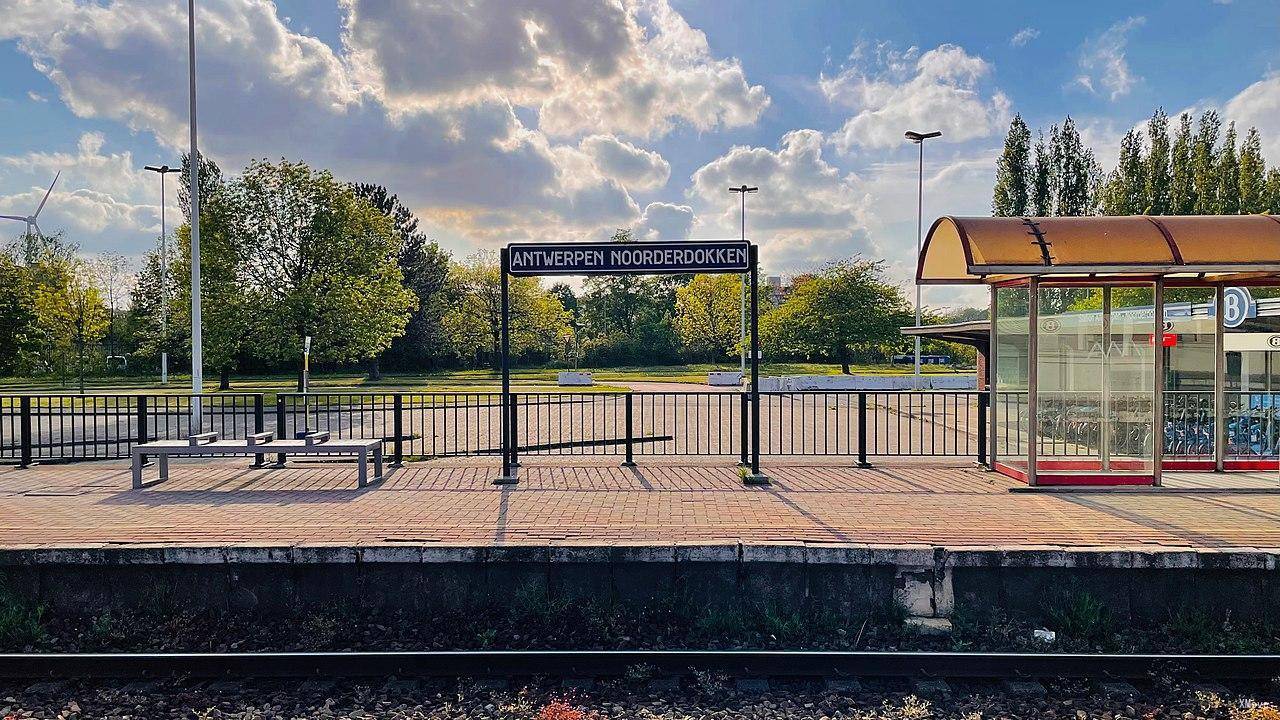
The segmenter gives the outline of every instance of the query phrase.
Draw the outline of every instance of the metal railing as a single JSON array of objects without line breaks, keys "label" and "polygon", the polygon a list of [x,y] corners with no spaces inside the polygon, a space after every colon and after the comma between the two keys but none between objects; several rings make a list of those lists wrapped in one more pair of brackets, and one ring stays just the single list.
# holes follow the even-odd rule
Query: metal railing
[{"label": "metal railing", "polygon": [[[511,415],[518,454],[546,455],[701,456],[747,457],[751,396],[745,392],[517,392],[511,394]],[[199,396],[203,428],[231,439],[272,428],[281,437],[294,437],[307,431],[326,430],[338,436],[381,440],[393,460],[501,454],[501,392],[407,392],[403,393],[279,393],[272,408],[263,394],[211,394]],[[761,392],[761,453],[770,456],[850,456],[865,464],[868,457],[909,456],[985,457],[987,395],[974,391],[892,392],[850,391]],[[193,395],[0,395],[0,459],[26,465],[33,462],[123,458],[141,440],[182,438],[189,433]]]}]

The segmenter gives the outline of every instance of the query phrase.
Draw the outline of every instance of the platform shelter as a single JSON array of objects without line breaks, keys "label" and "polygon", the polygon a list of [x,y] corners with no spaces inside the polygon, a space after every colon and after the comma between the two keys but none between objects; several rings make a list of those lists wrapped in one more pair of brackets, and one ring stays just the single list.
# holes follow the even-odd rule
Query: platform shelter
[{"label": "platform shelter", "polygon": [[1280,436],[1280,218],[1263,215],[1234,216],[1149,216],[1050,218],[940,217],[930,228],[918,260],[917,281],[922,284],[983,284],[990,290],[989,461],[994,469],[1033,485],[1160,485],[1163,471],[1275,469]]}]

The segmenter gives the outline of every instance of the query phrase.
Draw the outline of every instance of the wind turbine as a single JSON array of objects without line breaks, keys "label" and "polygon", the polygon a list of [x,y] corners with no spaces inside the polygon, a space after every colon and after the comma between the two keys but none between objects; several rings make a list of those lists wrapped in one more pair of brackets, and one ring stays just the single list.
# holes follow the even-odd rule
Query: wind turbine
[{"label": "wind turbine", "polygon": [[26,223],[26,235],[29,243],[34,230],[37,235],[41,234],[37,221],[38,216],[48,200],[53,188],[60,176],[59,170],[53,181],[33,214],[29,216],[0,215],[0,219],[6,219],[20,221]]}]

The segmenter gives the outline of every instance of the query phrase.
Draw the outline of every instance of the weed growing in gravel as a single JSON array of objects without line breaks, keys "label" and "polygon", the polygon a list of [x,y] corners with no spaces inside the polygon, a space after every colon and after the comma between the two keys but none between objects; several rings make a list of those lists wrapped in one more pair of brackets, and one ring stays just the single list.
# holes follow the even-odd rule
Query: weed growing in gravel
[{"label": "weed growing in gravel", "polygon": [[1046,609],[1046,615],[1050,628],[1068,637],[1093,643],[1105,643],[1114,631],[1114,623],[1109,607],[1089,592],[1080,590],[1076,590],[1054,600]]},{"label": "weed growing in gravel", "polygon": [[9,592],[6,588],[0,585],[0,647],[19,648],[40,642],[47,636],[42,620],[44,614],[43,607],[29,605]]}]

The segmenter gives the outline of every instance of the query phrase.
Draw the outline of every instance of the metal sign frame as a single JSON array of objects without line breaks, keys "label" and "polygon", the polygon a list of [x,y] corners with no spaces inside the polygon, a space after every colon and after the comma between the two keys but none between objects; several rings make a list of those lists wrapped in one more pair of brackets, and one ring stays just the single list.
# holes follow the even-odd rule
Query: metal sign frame
[{"label": "metal sign frame", "polygon": [[[501,358],[502,385],[501,424],[502,475],[492,482],[499,485],[511,485],[519,483],[513,469],[517,466],[517,440],[516,407],[510,391],[510,365],[509,278],[557,275],[688,274],[693,273],[750,274],[750,353],[751,363],[750,418],[750,473],[744,477],[744,483],[750,485],[768,485],[770,479],[760,471],[760,437],[758,295],[759,278],[758,247],[745,240],[717,241],[685,241],[578,243],[512,243],[500,250]],[[537,250],[536,262],[525,263],[523,257],[513,272],[512,252]],[[625,257],[632,262],[618,263],[616,253],[631,253]],[[738,250],[745,251],[745,263],[741,262]],[[704,264],[694,263],[701,251]]]}]

